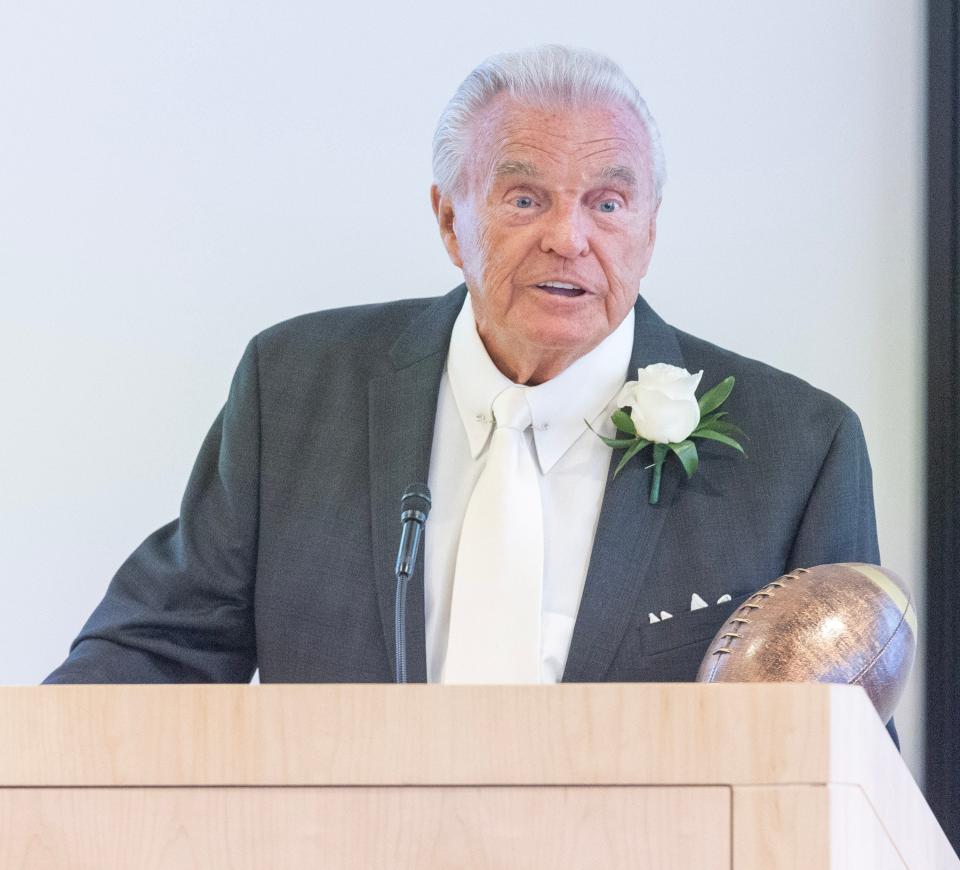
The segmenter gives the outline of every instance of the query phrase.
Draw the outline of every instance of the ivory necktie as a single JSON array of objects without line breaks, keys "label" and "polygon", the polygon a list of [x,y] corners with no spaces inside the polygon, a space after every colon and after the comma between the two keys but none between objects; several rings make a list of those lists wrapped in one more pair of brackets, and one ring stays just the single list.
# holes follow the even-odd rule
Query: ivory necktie
[{"label": "ivory necktie", "polygon": [[539,683],[542,573],[543,569],[543,523],[538,468],[524,432],[532,423],[525,387],[511,386],[495,398],[492,409],[496,426],[489,444],[487,461],[468,503],[457,553],[447,646],[442,683]]}]

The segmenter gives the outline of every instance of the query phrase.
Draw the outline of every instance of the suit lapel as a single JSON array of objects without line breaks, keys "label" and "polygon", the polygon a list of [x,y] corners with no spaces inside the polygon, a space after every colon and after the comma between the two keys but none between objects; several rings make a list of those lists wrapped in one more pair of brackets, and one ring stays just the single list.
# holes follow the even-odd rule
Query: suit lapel
[{"label": "suit lapel", "polygon": [[[622,452],[616,450],[612,456],[590,562],[563,678],[565,682],[600,681],[608,669],[632,618],[640,588],[649,581],[657,541],[677,494],[680,468],[672,463],[664,469],[659,504],[649,505],[650,471],[644,468],[644,461],[631,461],[614,481],[611,474]],[[653,312],[642,297],[638,297],[635,309],[636,319],[634,346],[627,378],[635,379],[637,369],[656,362],[685,367],[674,330]]]},{"label": "suit lapel", "polygon": [[[396,674],[394,620],[395,598],[394,566],[400,537],[399,502],[403,490],[413,482],[427,483],[438,392],[454,321],[462,305],[466,290],[463,284],[432,304],[415,319],[393,345],[390,354],[390,370],[369,382],[369,453],[372,537],[377,594],[384,637],[392,671]],[[426,682],[423,569],[425,549],[422,545],[415,574],[408,586],[407,617],[408,678],[413,682]]]}]

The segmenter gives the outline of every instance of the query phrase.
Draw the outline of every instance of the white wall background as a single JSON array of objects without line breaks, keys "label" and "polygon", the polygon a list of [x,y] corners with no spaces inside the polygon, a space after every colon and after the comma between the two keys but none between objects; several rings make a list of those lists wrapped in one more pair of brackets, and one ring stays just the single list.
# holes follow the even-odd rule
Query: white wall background
[{"label": "white wall background", "polygon": [[[472,66],[491,52],[556,40],[604,50],[624,66],[646,97],[662,129],[670,177],[661,214],[658,248],[643,291],[660,314],[682,328],[800,375],[843,399],[860,413],[873,459],[883,562],[922,588],[922,3],[918,0],[813,0],[809,2],[516,2],[324,5],[304,2],[0,3],[0,392],[3,410],[0,431],[0,683],[34,683],[57,664],[121,561],[150,531],[175,516],[190,467],[248,337],[267,325],[306,310],[444,291],[460,281],[440,246],[428,202],[432,127],[445,101]],[[920,772],[919,674],[897,714],[907,759]]]}]

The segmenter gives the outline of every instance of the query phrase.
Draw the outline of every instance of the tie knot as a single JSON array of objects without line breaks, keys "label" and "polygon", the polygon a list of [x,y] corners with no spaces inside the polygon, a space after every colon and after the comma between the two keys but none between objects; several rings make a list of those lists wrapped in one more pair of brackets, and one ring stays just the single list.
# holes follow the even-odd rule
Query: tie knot
[{"label": "tie knot", "polygon": [[516,385],[508,388],[496,397],[492,404],[492,411],[497,428],[508,428],[523,431],[532,424],[532,420],[529,405],[527,400],[525,388]]}]

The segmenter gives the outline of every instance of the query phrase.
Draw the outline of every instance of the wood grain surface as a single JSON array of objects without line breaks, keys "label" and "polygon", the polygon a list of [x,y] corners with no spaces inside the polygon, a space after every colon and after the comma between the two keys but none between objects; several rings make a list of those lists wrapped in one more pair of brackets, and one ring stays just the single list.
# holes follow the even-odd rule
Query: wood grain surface
[{"label": "wood grain surface", "polygon": [[814,867],[835,870],[907,870],[908,866],[936,868],[936,864],[906,865],[859,786],[841,785],[819,786],[801,785],[797,786],[738,786],[733,789],[733,867],[737,870],[809,870]]},{"label": "wood grain surface", "polygon": [[833,707],[840,706],[849,729],[872,741],[888,739],[859,688],[812,685],[570,684],[536,686],[343,685],[275,685],[55,686],[0,688],[0,785],[118,785],[601,784],[718,784],[829,781],[829,745],[825,740]]},{"label": "wood grain surface", "polygon": [[236,788],[0,789],[0,866],[6,870],[182,870],[285,870],[357,868],[474,868],[478,870],[538,868],[640,868],[730,870],[730,791],[725,788],[560,787],[308,788]]},{"label": "wood grain surface", "polygon": [[[589,854],[603,857],[592,866],[696,868],[732,867],[736,870],[860,867],[960,870],[957,859],[864,693],[858,687],[809,684],[566,684],[557,686],[475,687],[364,685],[236,685],[0,687],[0,867],[225,867],[344,866],[392,866],[575,866]],[[320,847],[343,864],[301,864]],[[138,858],[115,864],[109,850],[122,847]],[[275,849],[274,863],[249,862]],[[392,848],[397,862],[379,863]]]}]

